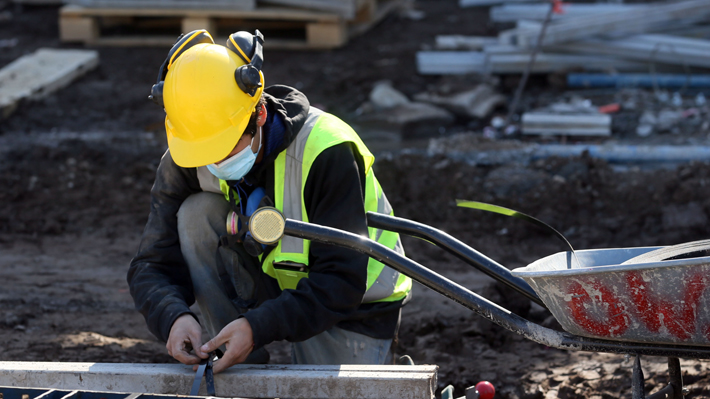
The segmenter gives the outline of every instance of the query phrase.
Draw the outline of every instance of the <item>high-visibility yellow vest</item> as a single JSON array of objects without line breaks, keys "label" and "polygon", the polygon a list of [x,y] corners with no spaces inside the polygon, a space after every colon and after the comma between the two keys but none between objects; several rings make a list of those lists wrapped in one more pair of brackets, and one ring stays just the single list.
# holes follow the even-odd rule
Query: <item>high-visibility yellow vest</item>
[{"label": "high-visibility yellow vest", "polygon": [[[366,178],[365,191],[365,212],[369,211],[391,215],[393,211],[372,169],[375,158],[352,128],[335,116],[311,107],[306,122],[294,140],[285,151],[282,151],[274,162],[275,174],[274,200],[276,208],[283,213],[286,218],[308,222],[303,193],[312,164],[320,153],[326,149],[345,142],[352,143],[363,158]],[[281,240],[262,262],[262,268],[265,273],[278,280],[281,289],[296,289],[299,279],[308,277],[308,266],[310,241],[285,235]],[[410,292],[412,283],[410,278],[371,258],[370,257],[367,268],[367,281],[366,290],[362,303],[393,301],[401,300]],[[389,231],[368,227],[369,238],[404,255],[399,234]],[[205,167],[199,167],[198,172],[202,189],[206,191],[215,191],[216,182],[203,184],[203,180],[211,179]],[[219,181],[219,189],[227,198],[229,188],[226,182]]]}]

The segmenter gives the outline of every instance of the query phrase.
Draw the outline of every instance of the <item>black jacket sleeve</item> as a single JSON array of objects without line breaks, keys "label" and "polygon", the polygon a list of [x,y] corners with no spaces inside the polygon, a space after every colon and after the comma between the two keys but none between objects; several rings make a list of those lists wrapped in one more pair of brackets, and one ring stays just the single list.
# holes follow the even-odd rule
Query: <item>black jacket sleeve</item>
[{"label": "black jacket sleeve", "polygon": [[[311,242],[309,257],[309,277],[300,280],[296,290],[284,290],[278,297],[266,301],[259,307],[245,314],[252,328],[256,348],[274,341],[285,339],[292,342],[303,341],[325,331],[354,313],[360,305],[366,289],[368,256],[358,252],[329,245]],[[325,149],[314,161],[305,185],[304,197],[307,214],[310,222],[368,236],[364,203],[364,175],[361,158],[354,153],[349,142]]]},{"label": "black jacket sleeve", "polygon": [[189,271],[181,252],[177,229],[177,213],[183,201],[191,194],[200,191],[195,168],[186,169],[178,167],[171,158],[170,153],[166,152],[159,165],[155,182],[151,190],[151,208],[149,218],[143,233],[138,251],[131,263],[127,277],[130,290],[136,307],[144,316],[150,331],[159,339],[167,341],[171,327],[176,318],[183,314],[188,313],[193,315],[189,308],[194,302],[194,298]]}]

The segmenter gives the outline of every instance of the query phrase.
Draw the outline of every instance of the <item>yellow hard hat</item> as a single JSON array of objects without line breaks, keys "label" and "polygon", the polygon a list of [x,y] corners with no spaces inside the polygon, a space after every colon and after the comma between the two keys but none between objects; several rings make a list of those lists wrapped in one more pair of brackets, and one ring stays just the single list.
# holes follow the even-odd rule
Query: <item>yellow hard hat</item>
[{"label": "yellow hard hat", "polygon": [[263,36],[257,31],[255,36],[243,31],[230,36],[227,47],[207,42],[189,43],[189,37],[184,47],[168,61],[167,70],[160,92],[166,113],[165,123],[168,143],[173,160],[181,167],[197,167],[218,162],[229,154],[241,137],[262,94],[264,79],[260,70],[263,59],[262,50]]}]

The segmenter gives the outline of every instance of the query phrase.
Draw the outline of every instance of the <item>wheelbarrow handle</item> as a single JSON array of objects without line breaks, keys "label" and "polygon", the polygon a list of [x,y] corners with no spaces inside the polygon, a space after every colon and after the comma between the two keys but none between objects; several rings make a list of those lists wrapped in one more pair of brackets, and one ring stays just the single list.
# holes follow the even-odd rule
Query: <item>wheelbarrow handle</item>
[{"label": "wheelbarrow handle", "polygon": [[436,245],[476,268],[480,271],[513,289],[544,308],[546,306],[531,287],[522,279],[511,274],[510,270],[450,235],[442,231],[427,225],[401,218],[374,212],[367,212],[367,218],[368,226],[395,232],[426,240]]},{"label": "wheelbarrow handle", "polygon": [[710,347],[647,344],[594,339],[581,337],[553,330],[531,322],[484,298],[389,248],[366,237],[337,229],[285,218],[283,232],[287,235],[351,249],[361,252],[408,276],[429,288],[455,301],[485,318],[508,330],[540,344],[564,350],[638,354],[656,356],[709,359],[710,355]]}]

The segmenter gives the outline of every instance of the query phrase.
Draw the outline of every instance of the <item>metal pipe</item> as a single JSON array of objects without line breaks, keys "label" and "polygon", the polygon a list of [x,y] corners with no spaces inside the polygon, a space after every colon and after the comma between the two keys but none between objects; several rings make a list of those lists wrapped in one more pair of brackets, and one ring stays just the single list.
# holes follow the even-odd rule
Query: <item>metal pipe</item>
[{"label": "metal pipe", "polygon": [[513,289],[539,305],[546,308],[546,306],[531,287],[521,278],[513,276],[508,269],[457,239],[442,231],[423,224],[405,219],[374,212],[367,212],[368,226],[395,232],[426,240],[431,242],[491,277]]},{"label": "metal pipe", "polygon": [[634,362],[632,374],[632,399],[645,399],[644,376],[643,371],[640,364],[640,355],[636,355]]},{"label": "metal pipe", "polygon": [[710,75],[693,75],[689,76],[684,74],[657,74],[654,76],[650,74],[618,74],[610,75],[606,74],[578,73],[572,73],[567,75],[567,85],[569,88],[612,87],[617,88],[632,87],[653,88],[657,87],[668,88],[680,88],[684,87],[699,88],[710,88]]},{"label": "metal pipe", "polygon": [[640,354],[654,356],[693,358],[710,358],[710,347],[704,347],[661,345],[613,341],[585,338],[553,330],[528,321],[500,306],[491,302],[456,283],[380,244],[365,237],[349,232],[290,219],[286,219],[284,233],[291,236],[343,247],[361,252],[412,278],[429,288],[455,301],[491,321],[508,330],[540,344],[560,349],[579,351]]},{"label": "metal pipe", "polygon": [[515,113],[531,71],[535,63],[536,57],[542,46],[546,31],[555,10],[555,2],[552,0],[544,21],[543,21],[541,29],[539,33],[537,41],[530,55],[529,61],[525,69],[516,91],[505,121],[507,126],[511,124],[512,117]]}]

